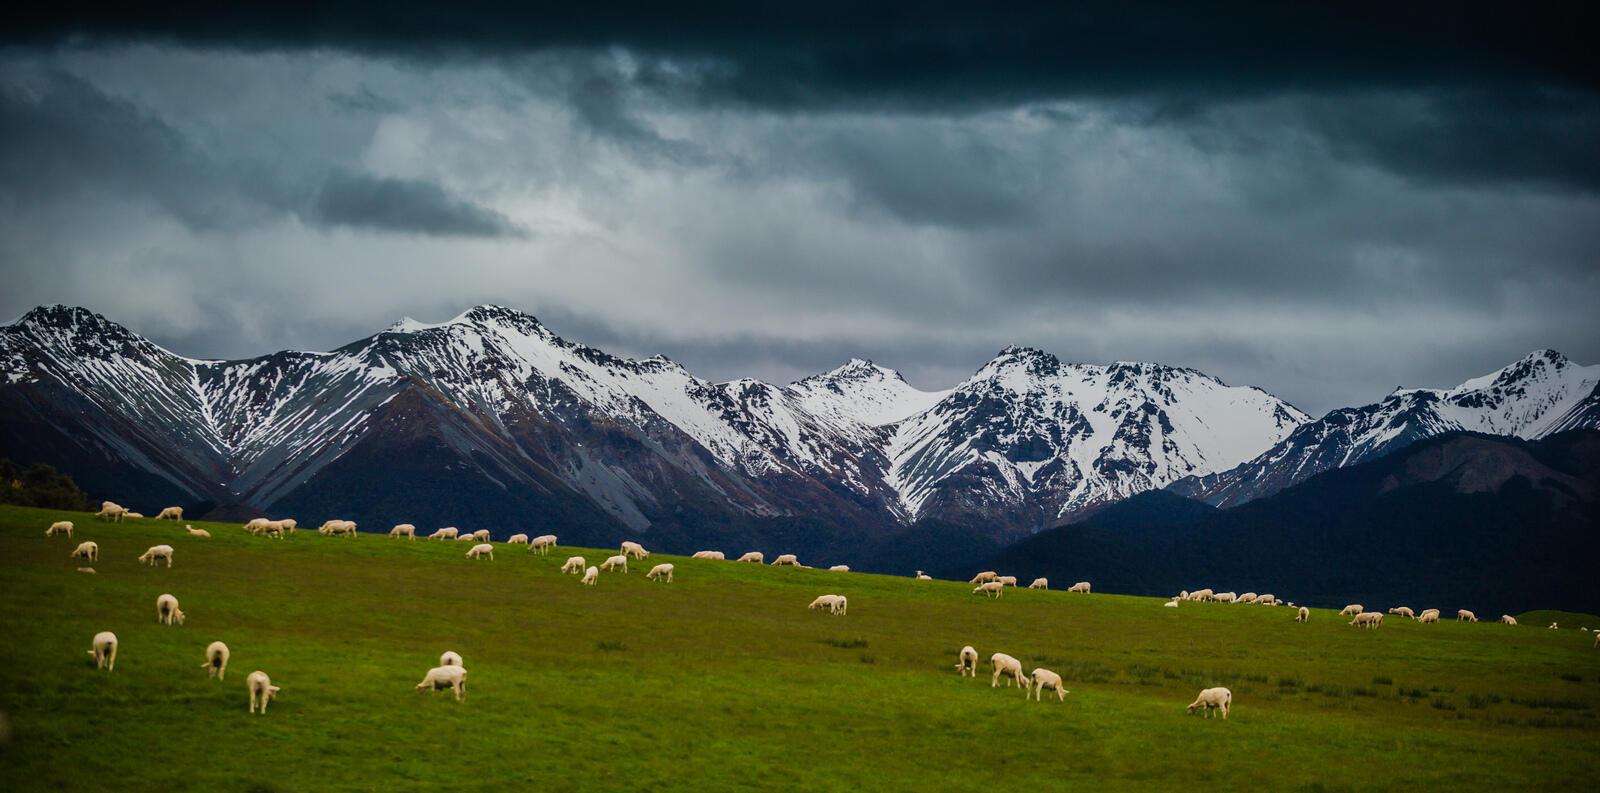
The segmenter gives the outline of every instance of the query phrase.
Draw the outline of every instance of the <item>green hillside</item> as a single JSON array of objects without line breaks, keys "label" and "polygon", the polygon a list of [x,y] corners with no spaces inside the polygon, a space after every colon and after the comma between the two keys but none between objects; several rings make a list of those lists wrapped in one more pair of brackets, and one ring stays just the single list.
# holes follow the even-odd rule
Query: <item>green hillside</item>
[{"label": "green hillside", "polygon": [[[103,524],[84,514],[0,507],[0,704],[11,734],[0,746],[0,790],[394,790],[407,788],[578,790],[914,790],[1197,789],[1579,789],[1600,773],[1600,652],[1580,630],[1391,620],[1379,631],[1356,630],[1325,610],[1299,626],[1289,609],[1204,603],[1169,609],[1149,598],[1010,590],[998,601],[972,596],[963,584],[652,556],[678,565],[674,584],[647,583],[640,568],[586,587],[557,569],[573,553],[597,563],[606,552],[561,547],[545,558],[499,544],[495,562],[466,561],[467,543],[324,537],[303,531],[284,541],[247,537],[237,525],[194,523],[214,536],[195,540],[171,523]],[[1071,691],[1065,704],[1024,702],[1020,692],[956,676],[955,653],[970,642],[984,658],[999,650],[1063,674]],[[445,649],[460,652],[470,673],[466,703],[412,689]],[[1227,722],[1185,716],[1184,707],[1203,686],[1232,688],[1236,711]],[[283,690],[264,717],[248,715],[245,676],[264,669]],[[86,652],[101,629],[121,638],[115,673],[96,672]],[[226,681],[209,681],[200,665],[206,644],[219,638],[233,649]],[[188,616],[181,628],[157,625],[154,601],[164,591],[178,596]],[[178,548],[172,569],[141,566],[134,558],[157,541]],[[68,552],[86,538],[102,548],[95,575],[79,573]],[[811,598],[831,591],[850,597],[847,617],[806,611]],[[73,540],[43,534],[60,517],[79,525]]]}]

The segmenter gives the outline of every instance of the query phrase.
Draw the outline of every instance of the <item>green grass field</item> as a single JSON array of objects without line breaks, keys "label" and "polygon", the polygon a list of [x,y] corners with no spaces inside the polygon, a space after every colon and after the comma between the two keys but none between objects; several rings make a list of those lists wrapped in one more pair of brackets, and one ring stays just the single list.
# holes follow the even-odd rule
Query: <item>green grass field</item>
[{"label": "green grass field", "polygon": [[[998,601],[970,595],[965,584],[655,557],[678,565],[674,584],[652,584],[636,569],[586,588],[557,569],[573,553],[598,563],[604,552],[562,547],[545,558],[502,544],[493,563],[465,560],[466,543],[323,537],[303,531],[284,541],[248,537],[236,524],[195,523],[214,537],[194,540],[172,523],[103,524],[86,515],[0,507],[0,704],[11,734],[0,746],[2,790],[391,790],[415,788],[604,790],[1159,789],[1295,790],[1588,788],[1600,769],[1600,654],[1590,633],[1528,625],[1389,622],[1378,631],[1359,630],[1321,609],[1303,626],[1284,608],[1204,604],[1168,609],[1148,598],[1010,590]],[[956,676],[954,655],[969,642],[986,658],[998,650],[1063,674],[1071,691],[1065,704],[1024,702],[1020,691]],[[466,703],[412,689],[447,648],[461,653],[470,672]],[[1184,715],[1198,689],[1216,684],[1232,688],[1236,710],[1227,722]],[[265,717],[248,715],[245,676],[264,669],[283,690]],[[86,652],[100,629],[121,638],[115,673],[96,671]],[[205,644],[218,638],[233,649],[226,681],[208,680],[201,663]],[[188,617],[181,628],[158,625],[153,602],[164,591],[178,596]],[[173,569],[142,567],[134,558],[157,541],[177,547]],[[78,573],[69,552],[84,538],[100,543],[96,575]],[[850,597],[847,617],[806,611],[811,598],[832,591]],[[73,539],[43,536],[46,525],[64,517],[78,523]]]}]

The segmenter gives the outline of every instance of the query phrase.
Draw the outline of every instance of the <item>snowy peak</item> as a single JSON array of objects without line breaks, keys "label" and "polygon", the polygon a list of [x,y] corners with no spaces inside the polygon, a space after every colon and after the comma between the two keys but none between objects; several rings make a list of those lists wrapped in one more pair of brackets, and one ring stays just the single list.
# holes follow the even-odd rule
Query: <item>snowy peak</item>
[{"label": "snowy peak", "polygon": [[853,358],[847,363],[828,372],[796,381],[785,389],[808,411],[845,427],[854,426],[877,427],[898,422],[935,404],[948,392],[925,392],[912,387],[897,371],[860,358]]}]

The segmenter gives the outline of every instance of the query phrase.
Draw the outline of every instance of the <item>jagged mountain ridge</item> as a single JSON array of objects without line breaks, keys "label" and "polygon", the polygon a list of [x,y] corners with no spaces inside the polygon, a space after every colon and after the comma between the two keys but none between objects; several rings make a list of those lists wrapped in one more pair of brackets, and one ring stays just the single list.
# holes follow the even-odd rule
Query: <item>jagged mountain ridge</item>
[{"label": "jagged mountain ridge", "polygon": [[1279,440],[1305,416],[1259,389],[1233,388],[1195,371],[1149,364],[1067,365],[1041,352],[1011,347],[950,392],[920,392],[892,370],[861,360],[783,387],[749,379],[712,384],[662,356],[633,361],[560,338],[527,313],[481,305],[445,323],[406,321],[330,352],[285,352],[239,361],[202,361],[179,356],[88,310],[49,305],[0,330],[0,454],[52,462],[104,493],[156,489],[148,498],[273,510],[340,510],[353,481],[376,492],[406,493],[419,486],[353,465],[397,446],[461,478],[459,487],[499,503],[504,490],[540,509],[589,504],[595,532],[643,532],[668,524],[734,525],[743,520],[820,517],[845,532],[868,534],[929,517],[976,526],[998,538],[1018,536],[1074,513],[1184,476],[1227,468]]}]

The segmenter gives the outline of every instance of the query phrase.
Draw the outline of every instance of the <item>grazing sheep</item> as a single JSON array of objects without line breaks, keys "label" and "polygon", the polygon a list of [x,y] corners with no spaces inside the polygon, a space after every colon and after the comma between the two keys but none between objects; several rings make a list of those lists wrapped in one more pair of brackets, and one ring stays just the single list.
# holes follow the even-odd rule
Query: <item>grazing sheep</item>
[{"label": "grazing sheep", "polygon": [[1049,585],[1048,579],[1044,577],[1040,577],[1033,580],[1030,584],[1029,589],[1034,589],[1047,590]]},{"label": "grazing sheep", "polygon": [[962,677],[976,677],[976,667],[978,660],[978,653],[971,645],[962,647],[959,653],[958,658],[958,662],[955,666]]},{"label": "grazing sheep", "polygon": [[183,510],[182,506],[169,506],[161,510],[155,518],[157,520],[170,519],[176,521],[182,520]]},{"label": "grazing sheep", "polygon": [[1473,612],[1465,609],[1458,610],[1456,620],[1476,623],[1478,620]]},{"label": "grazing sheep", "polygon": [[1207,588],[1190,592],[1186,599],[1196,601],[1210,601],[1214,596],[1213,589]]},{"label": "grazing sheep", "polygon": [[997,580],[999,576],[995,571],[984,571],[975,575],[969,582],[969,584],[983,584]]},{"label": "grazing sheep", "polygon": [[1310,612],[1307,607],[1302,606],[1298,608],[1298,612],[1295,621],[1303,623],[1308,621]]},{"label": "grazing sheep", "polygon": [[809,610],[824,608],[834,615],[844,615],[847,610],[847,599],[843,596],[832,594],[827,594],[818,597],[807,606]]},{"label": "grazing sheep", "polygon": [[1282,602],[1278,600],[1275,595],[1269,593],[1260,595],[1255,602],[1259,605],[1280,605]]},{"label": "grazing sheep", "polygon": [[470,537],[479,542],[489,542],[492,540],[492,536],[489,530],[485,529],[481,529],[471,533]]},{"label": "grazing sheep", "polygon": [[1085,581],[1081,581],[1076,583],[1066,591],[1077,593],[1091,593],[1091,586],[1090,582]]},{"label": "grazing sheep", "polygon": [[1394,607],[1388,610],[1389,614],[1397,615],[1406,618],[1415,619],[1415,615],[1412,609],[1405,606],[1401,606],[1397,607]]},{"label": "grazing sheep", "polygon": [[1217,593],[1212,599],[1216,602],[1229,603],[1234,602],[1237,598],[1236,594],[1232,592]]},{"label": "grazing sheep", "polygon": [[839,565],[834,565],[828,568],[829,572],[850,572],[850,566],[841,564]]},{"label": "grazing sheep", "polygon": [[550,549],[556,546],[558,537],[555,535],[542,535],[532,538],[529,547],[530,551],[536,551],[542,555],[547,555]]},{"label": "grazing sheep", "polygon": [[1425,611],[1417,616],[1416,620],[1421,624],[1435,623],[1439,621],[1439,611],[1431,609]]},{"label": "grazing sheep", "polygon": [[83,558],[91,562],[96,562],[98,559],[99,549],[97,543],[90,541],[85,541],[78,545],[69,558]]},{"label": "grazing sheep", "polygon": [[991,581],[979,585],[972,590],[973,594],[983,593],[994,598],[1000,598],[1003,594],[1004,585],[998,581]]},{"label": "grazing sheep", "polygon": [[486,558],[492,561],[494,558],[493,549],[493,545],[489,543],[481,543],[473,546],[465,555],[467,559],[479,559]]},{"label": "grazing sheep", "polygon": [[47,530],[44,536],[49,537],[59,533],[64,533],[70,540],[74,529],[74,523],[70,521],[59,521],[52,524]]},{"label": "grazing sheep", "polygon": [[581,584],[586,585],[595,585],[597,581],[599,570],[593,566],[589,566],[585,571],[582,577]]},{"label": "grazing sheep", "polygon": [[156,566],[158,561],[165,559],[168,568],[172,566],[174,550],[170,545],[161,544],[149,548],[145,553],[138,557],[138,562],[147,563],[152,566]]},{"label": "grazing sheep", "polygon": [[628,557],[625,555],[616,555],[608,558],[600,565],[600,569],[605,570],[612,570],[620,567],[624,573],[628,573],[627,563]]},{"label": "grazing sheep", "polygon": [[1018,580],[1016,576],[1000,576],[995,580],[1003,586],[1009,586],[1014,587],[1018,586]]},{"label": "grazing sheep", "polygon": [[1519,625],[1516,618],[1508,614],[1503,614],[1499,621],[1500,623],[1513,626]]},{"label": "grazing sheep", "polygon": [[1239,595],[1235,603],[1242,604],[1252,604],[1256,602],[1259,596],[1256,593],[1250,592]]},{"label": "grazing sheep", "polygon": [[441,654],[439,661],[439,666],[463,666],[463,661],[460,655],[452,651],[447,651]]},{"label": "grazing sheep", "polygon": [[179,606],[179,602],[175,596],[165,593],[157,597],[156,605],[158,614],[158,622],[167,625],[182,625],[186,616]]},{"label": "grazing sheep", "polygon": [[781,554],[771,564],[771,566],[800,566],[796,554]]},{"label": "grazing sheep", "polygon": [[735,561],[740,562],[760,564],[764,564],[764,553],[757,551],[751,551],[744,554]]},{"label": "grazing sheep", "polygon": [[620,551],[624,556],[643,560],[642,559],[649,556],[650,552],[646,550],[639,543],[631,541],[624,541],[620,547]]},{"label": "grazing sheep", "polygon": [[318,533],[328,536],[348,536],[354,538],[357,532],[357,524],[353,521],[336,519],[327,521],[318,528]]},{"label": "grazing sheep", "polygon": [[1024,674],[1020,662],[1015,658],[1004,653],[996,652],[991,657],[992,674],[991,683],[991,688],[998,687],[998,681],[1003,675],[1009,678],[1009,683],[1022,687],[1025,691],[1025,696],[1029,684],[1028,679]]},{"label": "grazing sheep", "polygon": [[479,541],[475,533],[468,533],[466,534],[462,534],[456,537],[455,540],[461,542],[471,542],[476,543]]},{"label": "grazing sheep", "polygon": [[1177,608],[1180,598],[1175,597],[1171,600],[1164,603],[1164,607]]},{"label": "grazing sheep", "polygon": [[416,690],[420,693],[431,690],[440,690],[449,689],[453,691],[455,698],[458,702],[464,701],[465,695],[465,677],[468,671],[459,665],[443,665],[429,670],[423,681],[416,685]]},{"label": "grazing sheep", "polygon": [[1204,708],[1206,718],[1211,718],[1213,709],[1220,710],[1222,718],[1226,720],[1230,713],[1232,695],[1229,689],[1222,687],[1215,687],[1202,690],[1196,700],[1188,706],[1187,712],[1192,715],[1197,708]]},{"label": "grazing sheep", "polygon": [[1042,668],[1036,668],[1032,674],[1032,690],[1035,701],[1042,701],[1042,691],[1047,688],[1054,690],[1058,696],[1058,701],[1063,702],[1068,691],[1064,687],[1061,677],[1052,671]]},{"label": "grazing sheep", "polygon": [[1340,611],[1340,616],[1355,616],[1364,612],[1364,606],[1357,604],[1349,604]]},{"label": "grazing sheep", "polygon": [[247,678],[247,686],[250,697],[250,713],[256,713],[259,704],[259,714],[264,715],[269,701],[279,693],[280,687],[271,684],[270,678],[262,671],[258,670],[251,673]]},{"label": "grazing sheep", "polygon": [[97,633],[92,640],[92,650],[87,653],[94,658],[97,669],[104,668],[109,672],[114,670],[114,663],[117,651],[118,641],[114,633],[106,631]]},{"label": "grazing sheep", "polygon": [[915,580],[933,580],[931,576],[927,575],[924,571],[920,570],[916,570]]},{"label": "grazing sheep", "polygon": [[1377,612],[1365,612],[1360,614],[1355,615],[1349,625],[1371,629],[1372,628],[1380,627],[1384,618],[1384,614]]},{"label": "grazing sheep", "polygon": [[429,535],[427,539],[434,540],[453,540],[458,538],[459,530],[455,527],[444,527],[437,530]]},{"label": "grazing sheep", "polygon": [[268,521],[267,519],[258,517],[252,519],[243,525],[243,530],[248,533],[252,534],[257,534],[261,528],[263,528]]},{"label": "grazing sheep", "polygon": [[205,662],[201,665],[208,671],[208,678],[225,679],[225,669],[231,654],[226,644],[220,641],[212,641],[205,650]]},{"label": "grazing sheep", "polygon": [[715,560],[725,560],[725,556],[723,552],[719,551],[702,550],[694,553],[691,557],[692,559]]},{"label": "grazing sheep", "polygon": [[118,522],[122,521],[129,511],[114,502],[107,501],[103,501],[101,510],[94,515],[98,519],[109,520],[114,522]]},{"label": "grazing sheep", "polygon": [[1186,590],[1184,590],[1175,598],[1181,600],[1189,600],[1190,593]]},{"label": "grazing sheep", "polygon": [[273,522],[280,530],[292,535],[297,529],[297,521],[292,518],[285,518]]},{"label": "grazing sheep", "polygon": [[529,535],[522,533],[510,535],[505,542],[508,544],[518,544],[529,545]]},{"label": "grazing sheep", "polygon": [[646,580],[660,580],[664,575],[664,580],[669,583],[673,581],[674,564],[669,563],[655,565],[646,575]]},{"label": "grazing sheep", "polygon": [[416,538],[416,528],[413,524],[403,523],[395,525],[390,531],[388,535],[392,538],[404,537],[414,541]]},{"label": "grazing sheep", "polygon": [[579,574],[583,573],[586,563],[585,557],[579,556],[573,556],[568,559],[561,568],[560,572],[565,573]]}]

